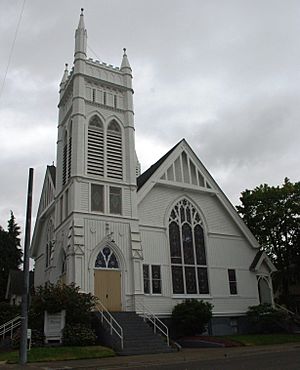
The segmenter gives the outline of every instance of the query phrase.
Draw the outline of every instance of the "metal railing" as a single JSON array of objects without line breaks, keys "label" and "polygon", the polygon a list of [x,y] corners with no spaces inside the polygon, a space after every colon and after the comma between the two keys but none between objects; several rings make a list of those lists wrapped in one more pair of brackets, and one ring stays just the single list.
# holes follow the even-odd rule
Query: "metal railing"
[{"label": "metal railing", "polygon": [[168,331],[168,327],[152,312],[145,306],[140,302],[136,302],[136,313],[143,317],[144,321],[148,320],[150,322],[153,324],[153,329],[155,334],[158,331],[166,337],[167,345],[169,346],[170,344]]},{"label": "metal railing", "polygon": [[16,317],[9,321],[5,323],[0,326],[0,337],[2,336],[3,340],[5,338],[5,334],[9,332],[10,332],[10,338],[12,339],[13,334],[13,330],[21,325],[21,316],[16,316]]},{"label": "metal railing", "polygon": [[275,307],[276,309],[284,311],[292,317],[296,319],[297,321],[299,320],[300,322],[300,315],[290,310],[285,307],[278,304],[275,304]]},{"label": "metal railing", "polygon": [[123,351],[124,347],[124,341],[123,330],[119,323],[118,323],[106,308],[102,303],[102,302],[98,300],[96,307],[99,312],[101,316],[101,323],[103,324],[104,321],[108,324],[111,336],[114,332],[120,340],[121,344],[121,348]]}]

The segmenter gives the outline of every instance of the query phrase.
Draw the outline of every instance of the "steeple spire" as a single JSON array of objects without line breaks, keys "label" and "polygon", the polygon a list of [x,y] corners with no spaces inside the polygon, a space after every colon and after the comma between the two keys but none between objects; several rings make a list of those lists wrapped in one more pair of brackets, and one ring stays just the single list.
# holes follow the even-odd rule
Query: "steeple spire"
[{"label": "steeple spire", "polygon": [[62,78],[60,85],[60,92],[62,92],[62,91],[65,87],[65,85],[67,81],[69,73],[68,69],[68,65],[66,62],[65,67],[65,68]]},{"label": "steeple spire", "polygon": [[68,70],[68,65],[66,62],[65,67],[65,69],[63,75],[60,85],[64,84],[67,80],[69,71]]},{"label": "steeple spire", "polygon": [[74,53],[75,58],[86,58],[87,38],[87,32],[85,28],[84,21],[84,16],[83,12],[84,10],[82,7],[78,26],[75,33],[75,55]]},{"label": "steeple spire", "polygon": [[[131,73],[131,69],[129,61],[127,57],[126,50],[126,48],[123,48],[123,53],[124,51],[121,65],[121,71],[125,71],[125,69],[129,69]],[[129,72],[128,70],[127,72]]]}]

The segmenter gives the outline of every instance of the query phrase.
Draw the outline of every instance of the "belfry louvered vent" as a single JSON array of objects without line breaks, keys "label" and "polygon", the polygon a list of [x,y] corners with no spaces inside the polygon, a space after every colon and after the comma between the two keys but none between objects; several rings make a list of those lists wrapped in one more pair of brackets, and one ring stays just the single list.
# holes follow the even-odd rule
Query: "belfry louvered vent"
[{"label": "belfry louvered vent", "polygon": [[67,184],[66,183],[67,177],[67,143],[65,143],[63,150],[63,177],[62,175],[63,185]]},{"label": "belfry louvered vent", "polygon": [[87,167],[87,173],[92,175],[103,176],[104,174],[104,139],[103,126],[100,120],[96,115],[91,120],[89,124],[88,131],[88,144]]},{"label": "belfry louvered vent", "polygon": [[122,146],[122,136],[120,128],[116,121],[111,121],[108,127],[107,134],[107,176],[111,178],[119,179],[123,179]]},{"label": "belfry louvered vent", "polygon": [[70,135],[69,139],[68,156],[68,180],[71,176],[71,172],[72,160],[72,138]]}]

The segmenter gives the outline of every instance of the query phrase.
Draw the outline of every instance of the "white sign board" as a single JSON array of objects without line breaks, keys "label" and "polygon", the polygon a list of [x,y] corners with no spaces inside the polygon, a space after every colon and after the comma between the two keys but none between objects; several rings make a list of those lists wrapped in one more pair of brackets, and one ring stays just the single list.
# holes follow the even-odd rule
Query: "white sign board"
[{"label": "white sign board", "polygon": [[53,314],[46,311],[45,310],[44,328],[44,332],[46,340],[47,343],[52,341],[53,342],[61,342],[62,338],[62,331],[65,325],[65,310]]}]

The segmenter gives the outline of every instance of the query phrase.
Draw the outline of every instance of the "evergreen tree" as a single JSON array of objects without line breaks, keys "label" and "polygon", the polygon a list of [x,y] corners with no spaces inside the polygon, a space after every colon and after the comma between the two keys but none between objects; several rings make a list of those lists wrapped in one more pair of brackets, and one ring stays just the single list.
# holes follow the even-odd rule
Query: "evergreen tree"
[{"label": "evergreen tree", "polygon": [[3,301],[5,299],[5,295],[7,284],[8,277],[10,269],[18,269],[22,261],[22,251],[20,247],[20,237],[19,239],[20,232],[20,228],[17,224],[13,212],[11,212],[11,216],[8,222],[8,231],[5,230],[0,226],[0,283],[0,301]]}]

